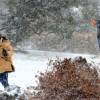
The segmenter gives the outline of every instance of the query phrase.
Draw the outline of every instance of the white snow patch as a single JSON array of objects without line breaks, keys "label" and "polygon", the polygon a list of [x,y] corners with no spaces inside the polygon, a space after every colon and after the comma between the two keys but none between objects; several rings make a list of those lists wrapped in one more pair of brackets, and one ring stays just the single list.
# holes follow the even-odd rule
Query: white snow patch
[{"label": "white snow patch", "polygon": [[[91,62],[92,61],[96,63],[100,63],[100,59],[99,58],[97,59],[93,59],[92,60],[91,55],[87,54],[78,54],[66,53],[54,52],[40,51],[28,50],[29,54],[15,53],[14,52],[13,58],[13,62],[16,69],[16,71],[12,73],[9,73],[8,78],[10,86],[11,85],[16,85],[22,88],[22,89],[26,89],[26,87],[31,86],[35,86],[37,85],[36,81],[38,81],[35,77],[35,75],[38,75],[38,71],[40,71],[45,72],[45,71],[47,68],[47,63],[50,61],[47,59],[51,59],[53,60],[57,59],[56,56],[57,56],[61,59],[68,58],[72,58],[72,59],[76,57],[81,56],[87,59],[88,62]],[[0,83],[0,90],[3,90],[3,87]],[[14,90],[13,92],[15,92]]]},{"label": "white snow patch", "polygon": [[77,22],[82,20],[83,18],[82,8],[83,9],[81,6],[77,7],[74,6],[70,8],[70,11],[72,16],[75,22],[76,21]]}]

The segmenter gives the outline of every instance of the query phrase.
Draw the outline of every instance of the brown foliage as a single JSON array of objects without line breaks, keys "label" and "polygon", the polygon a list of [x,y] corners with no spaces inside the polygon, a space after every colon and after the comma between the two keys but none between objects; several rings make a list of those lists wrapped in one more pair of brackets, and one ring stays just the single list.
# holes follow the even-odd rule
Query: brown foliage
[{"label": "brown foliage", "polygon": [[30,94],[30,96],[31,98],[27,100],[99,100],[100,98],[100,78],[99,78],[97,66],[92,62],[91,63],[87,63],[86,59],[81,57],[76,57],[74,60],[65,58],[63,61],[59,60],[60,59],[53,61],[51,59],[48,65],[50,68],[51,66],[51,70],[47,71],[44,73],[40,72],[40,76],[37,76],[37,77],[39,80],[38,86],[34,88],[34,89],[38,91],[33,94]]}]

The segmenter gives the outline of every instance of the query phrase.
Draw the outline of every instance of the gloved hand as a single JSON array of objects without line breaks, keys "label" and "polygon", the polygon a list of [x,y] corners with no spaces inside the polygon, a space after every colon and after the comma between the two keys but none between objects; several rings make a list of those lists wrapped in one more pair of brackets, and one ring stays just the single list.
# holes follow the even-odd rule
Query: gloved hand
[{"label": "gloved hand", "polygon": [[7,50],[3,48],[2,52],[3,56],[7,56],[8,55]]}]

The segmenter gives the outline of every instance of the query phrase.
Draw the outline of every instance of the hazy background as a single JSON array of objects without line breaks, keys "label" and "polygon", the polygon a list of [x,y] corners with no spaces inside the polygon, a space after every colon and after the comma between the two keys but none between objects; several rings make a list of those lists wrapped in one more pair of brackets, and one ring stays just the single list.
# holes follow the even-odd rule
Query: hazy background
[{"label": "hazy background", "polygon": [[10,39],[11,43],[14,48],[29,49],[36,50],[51,51],[64,52],[83,53],[97,54],[99,53],[98,49],[98,45],[96,35],[97,35],[96,30],[96,26],[92,26],[92,20],[95,19],[100,19],[100,0],[55,0],[6,0],[0,0],[0,32],[5,35]]}]

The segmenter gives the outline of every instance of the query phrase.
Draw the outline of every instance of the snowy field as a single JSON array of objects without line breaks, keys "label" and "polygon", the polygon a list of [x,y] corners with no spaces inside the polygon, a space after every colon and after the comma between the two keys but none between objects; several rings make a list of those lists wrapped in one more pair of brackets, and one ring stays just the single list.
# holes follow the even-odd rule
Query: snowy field
[{"label": "snowy field", "polygon": [[[49,62],[49,58],[50,59],[54,60],[58,58],[55,57],[57,56],[61,59],[66,58],[72,58],[72,59],[76,57],[81,56],[87,59],[88,62],[94,61],[92,62],[99,63],[100,61],[100,59],[99,58],[95,59],[97,58],[93,59],[92,60],[91,55],[85,54],[78,54],[66,53],[54,52],[38,51],[27,51],[30,53],[26,54],[18,53],[14,53],[13,58],[13,62],[16,69],[16,71],[12,73],[9,73],[8,80],[10,85],[15,85],[19,86],[24,89],[29,86],[36,86],[37,84],[36,85],[36,80],[35,75],[38,75],[38,71],[40,71],[44,72],[47,68],[47,63]],[[3,90],[3,87],[0,82],[0,90]]]}]

